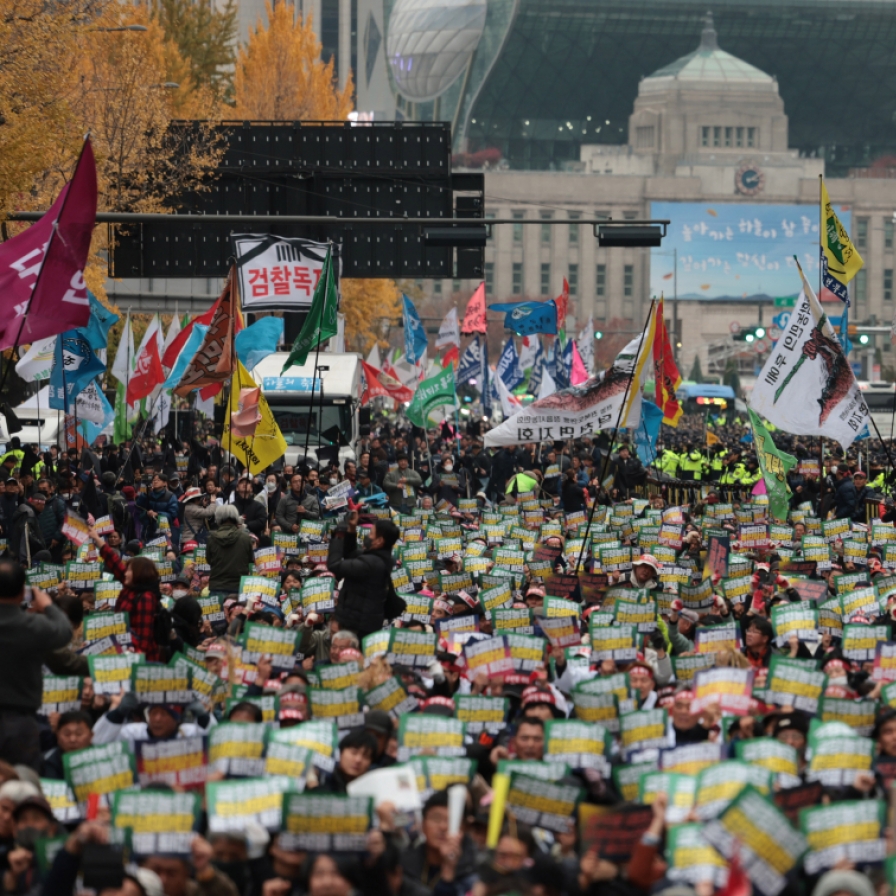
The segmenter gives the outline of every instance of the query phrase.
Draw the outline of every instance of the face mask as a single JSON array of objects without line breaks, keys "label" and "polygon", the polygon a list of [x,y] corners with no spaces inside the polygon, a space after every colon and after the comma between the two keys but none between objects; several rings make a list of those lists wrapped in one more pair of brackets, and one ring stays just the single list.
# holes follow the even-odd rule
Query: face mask
[{"label": "face mask", "polygon": [[331,477],[329,480],[329,485],[334,486],[338,484],[338,479],[336,478]]},{"label": "face mask", "polygon": [[449,463],[443,465],[443,468],[446,473],[451,473],[453,470],[453,464]]},{"label": "face mask", "polygon": [[183,589],[172,590],[172,596],[176,599],[182,598],[188,595],[188,591]]},{"label": "face mask", "polygon": [[265,485],[267,492],[272,493],[276,490],[277,486],[276,483],[270,482]]}]

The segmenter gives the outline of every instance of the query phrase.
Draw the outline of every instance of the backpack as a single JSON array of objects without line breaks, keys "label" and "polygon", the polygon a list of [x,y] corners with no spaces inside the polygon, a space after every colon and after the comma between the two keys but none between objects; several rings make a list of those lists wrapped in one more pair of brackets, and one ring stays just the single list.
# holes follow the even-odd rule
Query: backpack
[{"label": "backpack", "polygon": [[107,507],[108,513],[116,530],[124,535],[129,518],[127,502],[123,495],[118,492],[108,496]]}]

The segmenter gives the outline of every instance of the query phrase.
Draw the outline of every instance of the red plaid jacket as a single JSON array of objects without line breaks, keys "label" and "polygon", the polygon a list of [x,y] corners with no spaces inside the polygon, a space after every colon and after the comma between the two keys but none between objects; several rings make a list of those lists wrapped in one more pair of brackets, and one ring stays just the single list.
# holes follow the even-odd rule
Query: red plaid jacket
[{"label": "red plaid jacket", "polygon": [[99,549],[106,568],[123,586],[115,605],[116,612],[127,612],[129,616],[130,631],[135,649],[145,654],[146,662],[162,662],[161,652],[155,638],[154,625],[159,606],[159,597],[151,591],[139,591],[123,584],[126,567],[112,548],[105,544]]}]

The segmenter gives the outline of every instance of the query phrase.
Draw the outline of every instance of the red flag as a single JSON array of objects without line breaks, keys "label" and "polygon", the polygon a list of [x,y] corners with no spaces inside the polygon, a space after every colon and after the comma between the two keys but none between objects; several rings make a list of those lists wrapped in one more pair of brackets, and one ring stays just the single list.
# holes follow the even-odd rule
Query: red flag
[{"label": "red flag", "polygon": [[578,385],[586,381],[590,378],[578,349],[576,342],[573,339],[572,346],[572,367],[570,380],[572,385]]},{"label": "red flag", "polygon": [[216,310],[220,302],[220,296],[205,313],[190,320],[187,324],[177,335],[165,351],[161,361],[167,369],[172,369],[180,353],[183,349],[195,325],[201,325],[210,326]]},{"label": "red flag", "polygon": [[75,448],[82,450],[88,446],[77,425],[75,417],[70,415],[66,414],[64,418],[64,429],[65,449]]},{"label": "red flag", "polygon": [[0,249],[0,351],[21,342],[28,343],[86,325],[90,316],[90,305],[83,273],[88,258],[97,205],[96,166],[91,144],[88,138],[84,143],[72,180],[65,186],[49,211],[31,227],[4,243]]},{"label": "red flag", "polygon": [[682,408],[675,395],[683,380],[676,366],[664,317],[664,304],[662,296],[656,305],[655,334],[653,345],[653,359],[655,383],[655,403],[663,412],[663,423],[676,427],[683,412]]},{"label": "red flag", "polygon": [[476,333],[487,334],[485,285],[483,281],[473,293],[467,305],[461,330],[462,333],[468,335]]},{"label": "red flag", "polygon": [[441,365],[443,369],[450,364],[456,368],[459,363],[459,346],[453,344],[446,353],[441,357]]},{"label": "red flag", "polygon": [[165,380],[160,354],[159,339],[161,328],[158,316],[155,316],[151,322],[136,356],[134,371],[128,381],[127,394],[127,403],[131,405],[150,395],[154,388]]},{"label": "red flag", "polygon": [[234,355],[232,351],[232,343],[236,332],[239,328],[236,296],[235,275],[235,267],[232,266],[202,345],[188,365],[174,393],[183,397],[196,389],[225,383],[232,374]]},{"label": "red flag", "polygon": [[750,882],[745,872],[740,859],[740,855],[739,844],[737,844],[729,864],[728,878],[725,886],[718,891],[718,896],[749,896],[751,889]]},{"label": "red flag", "polygon": [[558,329],[565,329],[569,302],[569,287],[567,279],[564,276],[563,283],[562,293],[556,298],[555,303],[557,307],[557,323]]},{"label": "red flag", "polygon": [[398,402],[407,402],[412,400],[414,392],[392,376],[368,364],[361,360],[362,370],[366,383],[366,388],[361,397],[361,404],[367,404],[372,398],[381,397],[391,398]]}]

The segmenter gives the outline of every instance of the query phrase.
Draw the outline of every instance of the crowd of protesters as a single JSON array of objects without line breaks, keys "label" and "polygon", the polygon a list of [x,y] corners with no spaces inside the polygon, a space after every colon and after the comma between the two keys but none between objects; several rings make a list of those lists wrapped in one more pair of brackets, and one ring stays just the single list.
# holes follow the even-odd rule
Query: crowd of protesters
[{"label": "crowd of protesters", "polygon": [[[657,458],[639,459],[633,448],[602,435],[563,443],[484,449],[481,431],[420,430],[381,420],[346,460],[248,473],[222,455],[213,439],[143,439],[139,444],[43,453],[14,439],[1,459],[0,660],[0,894],[135,896],[453,896],[516,893],[537,896],[683,896],[746,892],[740,878],[766,896],[868,896],[892,891],[896,845],[885,807],[896,772],[896,574],[896,535],[884,445],[856,443],[850,451],[777,433],[778,446],[795,455],[788,519],[771,518],[755,455],[742,422],[685,418],[678,430],[663,429]],[[735,810],[746,797],[761,799],[770,820],[739,829]],[[139,683],[175,675],[186,674],[187,690],[141,691]],[[115,684],[98,675],[135,660]],[[185,816],[164,816],[193,797]]]}]

